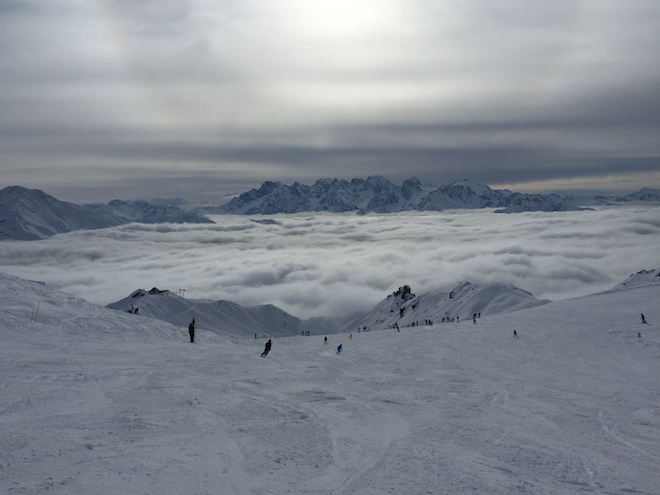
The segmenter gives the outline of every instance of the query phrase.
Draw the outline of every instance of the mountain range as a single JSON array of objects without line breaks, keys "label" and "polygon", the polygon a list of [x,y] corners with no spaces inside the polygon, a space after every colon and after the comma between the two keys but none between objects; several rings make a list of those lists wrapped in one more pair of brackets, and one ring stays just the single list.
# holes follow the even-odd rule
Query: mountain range
[{"label": "mountain range", "polygon": [[343,180],[335,179],[322,179],[311,185],[296,183],[290,186],[277,182],[265,181],[260,188],[248,191],[219,206],[208,206],[184,209],[183,200],[157,198],[152,201],[137,200],[133,201],[114,200],[106,204],[88,204],[82,205],[61,201],[39,190],[13,186],[0,190],[0,240],[37,240],[74,230],[107,228],[132,222],[147,223],[214,223],[206,215],[227,214],[262,215],[326,211],[387,214],[405,211],[440,211],[450,209],[490,208],[499,213],[511,213],[529,211],[570,211],[598,205],[614,205],[632,202],[660,202],[660,189],[646,188],[626,196],[562,196],[555,194],[525,194],[502,190],[494,190],[487,186],[465,180],[442,186],[424,185],[416,178],[408,179],[399,187],[379,175],[364,179]]},{"label": "mountain range", "polygon": [[350,181],[335,179],[322,179],[310,186],[296,182],[290,186],[277,182],[265,181],[260,188],[243,193],[220,206],[208,206],[196,209],[199,214],[258,214],[295,213],[313,211],[346,212],[354,211],[359,214],[374,213],[393,213],[405,211],[440,211],[450,209],[494,208],[497,213],[511,213],[527,211],[562,211],[579,210],[589,206],[618,204],[633,201],[660,201],[660,189],[647,188],[626,196],[562,196],[555,194],[525,194],[502,190],[494,190],[487,186],[465,180],[439,186],[422,184],[417,178],[409,178],[399,187],[381,176],[373,176],[366,179],[354,179]]},{"label": "mountain range", "polygon": [[365,331],[400,327],[411,327],[430,322],[443,323],[455,318],[471,319],[473,315],[488,316],[544,305],[550,301],[537,299],[530,293],[513,286],[498,283],[481,285],[465,282],[446,292],[429,292],[416,296],[408,285],[404,285],[363,314],[345,321],[337,318],[323,317],[302,320],[272,305],[245,307],[226,300],[186,299],[171,291],[154,288],[150,290],[138,289],[122,300],[109,304],[108,308],[158,319],[183,328],[194,318],[197,327],[220,335],[259,336],[278,337],[302,335],[317,335],[341,333],[350,333],[359,329]]},{"label": "mountain range", "polygon": [[176,206],[170,205],[158,205],[143,201],[126,201],[114,200],[107,204],[99,204],[79,205],[59,200],[37,189],[29,189],[19,186],[12,186],[0,190],[0,240],[38,240],[47,238],[53,235],[77,230],[106,228],[133,222],[148,223],[214,223],[207,218],[193,212],[187,212]]}]

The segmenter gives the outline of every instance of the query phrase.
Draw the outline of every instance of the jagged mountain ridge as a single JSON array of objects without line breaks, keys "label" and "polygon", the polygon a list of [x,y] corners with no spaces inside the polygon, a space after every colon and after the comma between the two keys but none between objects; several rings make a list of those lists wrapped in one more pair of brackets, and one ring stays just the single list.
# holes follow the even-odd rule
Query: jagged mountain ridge
[{"label": "jagged mountain ridge", "polygon": [[482,285],[464,282],[447,292],[428,292],[418,296],[413,293],[409,285],[402,286],[367,312],[351,321],[339,330],[340,333],[352,332],[359,328],[370,330],[380,330],[396,326],[400,328],[424,324],[428,320],[436,324],[453,319],[470,321],[474,314],[485,316],[531,308],[549,303],[550,301],[537,299],[530,293],[514,286],[497,283]]},{"label": "jagged mountain ridge", "polygon": [[404,211],[440,211],[448,209],[479,208],[496,208],[497,213],[510,213],[528,211],[564,211],[579,210],[586,206],[601,204],[614,204],[631,201],[660,201],[660,190],[648,188],[624,197],[606,197],[600,196],[588,197],[517,193],[507,190],[495,190],[485,185],[464,180],[441,186],[424,185],[416,178],[408,179],[399,187],[379,175],[364,179],[353,179],[349,181],[334,179],[322,179],[310,186],[298,183],[288,186],[278,182],[265,181],[260,188],[248,191],[220,206],[197,208],[200,214],[257,214],[296,213],[312,211],[346,212],[354,211],[360,214],[372,213],[392,213]]},{"label": "jagged mountain ridge", "polygon": [[79,205],[59,200],[37,189],[29,189],[19,186],[11,186],[0,190],[0,240],[37,240],[44,239],[56,234],[79,230],[90,230],[111,227],[132,222],[147,223],[213,223],[212,221],[196,213],[185,211],[175,206],[166,206],[156,205],[143,201],[128,202],[116,200],[106,204]]}]

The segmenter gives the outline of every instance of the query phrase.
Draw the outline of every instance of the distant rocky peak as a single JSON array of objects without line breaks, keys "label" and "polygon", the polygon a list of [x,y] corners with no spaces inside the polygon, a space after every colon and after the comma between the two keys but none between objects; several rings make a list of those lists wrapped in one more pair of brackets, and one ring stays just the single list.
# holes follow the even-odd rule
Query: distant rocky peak
[{"label": "distant rocky peak", "polygon": [[411,293],[411,287],[408,285],[404,285],[390,295],[392,296],[390,297],[399,298],[404,301],[407,301],[415,298],[415,294]]}]

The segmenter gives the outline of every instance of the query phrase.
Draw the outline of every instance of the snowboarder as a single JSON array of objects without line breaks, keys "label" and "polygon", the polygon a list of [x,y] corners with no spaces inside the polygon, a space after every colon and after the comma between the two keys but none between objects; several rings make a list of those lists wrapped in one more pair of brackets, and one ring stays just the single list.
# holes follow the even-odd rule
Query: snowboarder
[{"label": "snowboarder", "polygon": [[328,344],[327,343],[327,339],[328,341],[327,336],[325,336],[324,339],[324,345]]},{"label": "snowboarder", "polygon": [[516,338],[518,338],[517,332],[514,328],[513,335],[513,337]]},{"label": "snowboarder", "polygon": [[270,338],[265,345],[265,348],[262,354],[261,353],[261,357],[263,357],[267,356],[271,348],[272,344]]},{"label": "snowboarder", "polygon": [[189,329],[190,342],[193,343],[194,343],[194,336],[195,332],[194,323],[194,318],[193,321],[189,324],[188,331]]},{"label": "snowboarder", "polygon": [[641,313],[641,320],[644,325],[646,322],[645,317],[643,313]]},{"label": "snowboarder", "polygon": [[342,344],[340,344],[337,348],[337,355],[341,355],[342,353]]}]

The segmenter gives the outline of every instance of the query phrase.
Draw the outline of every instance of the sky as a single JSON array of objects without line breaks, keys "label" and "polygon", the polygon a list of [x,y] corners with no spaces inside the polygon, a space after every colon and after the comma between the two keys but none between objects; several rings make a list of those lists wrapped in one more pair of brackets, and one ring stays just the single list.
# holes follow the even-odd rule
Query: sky
[{"label": "sky", "polygon": [[103,306],[124,299],[138,289],[185,290],[184,297],[192,299],[226,300],[245,306],[272,304],[301,319],[319,316],[346,318],[364,313],[406,284],[418,295],[434,291],[447,292],[466,281],[476,284],[503,283],[531,292],[538,299],[562,300],[608,290],[638,271],[660,268],[660,206],[612,206],[577,212],[498,214],[482,210],[366,215],[317,213],[261,217],[233,215],[211,216],[217,224],[130,224],[107,229],[70,232],[39,241],[0,241],[0,271],[23,278],[45,282],[47,286]]},{"label": "sky", "polygon": [[646,0],[614,1],[569,0],[509,1],[353,0],[164,0],[158,3],[144,0],[1,0],[0,9],[0,186],[18,185],[40,189],[65,201],[90,201],[168,196],[217,201],[260,185],[264,180],[310,183],[325,177],[347,179],[381,175],[397,184],[416,175],[422,182],[441,185],[464,179],[523,192],[572,191],[631,192],[646,186],[660,186],[660,3]]}]

